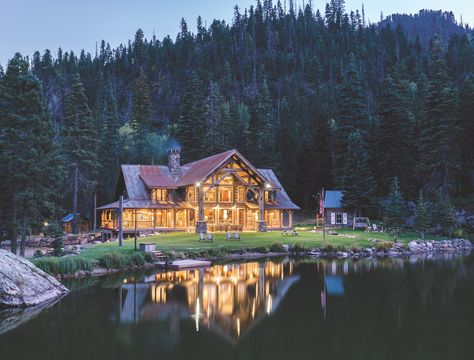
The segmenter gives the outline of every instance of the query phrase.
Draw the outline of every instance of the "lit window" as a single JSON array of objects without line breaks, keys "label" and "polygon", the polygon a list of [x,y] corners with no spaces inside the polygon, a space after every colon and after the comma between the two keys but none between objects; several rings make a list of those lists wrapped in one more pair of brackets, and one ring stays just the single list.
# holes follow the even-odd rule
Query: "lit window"
[{"label": "lit window", "polygon": [[243,186],[239,186],[237,192],[237,202],[241,203],[245,202],[245,193],[246,195],[245,188]]},{"label": "lit window", "polygon": [[[205,193],[205,194],[204,198],[205,202],[216,202],[216,188],[214,188]],[[206,191],[208,189],[203,189],[203,191]]]},{"label": "lit window", "polygon": [[219,202],[227,203],[231,203],[232,201],[232,188],[228,187],[220,187],[219,190]]},{"label": "lit window", "polygon": [[166,189],[153,189],[152,192],[152,201],[165,201],[167,200],[168,192]]}]

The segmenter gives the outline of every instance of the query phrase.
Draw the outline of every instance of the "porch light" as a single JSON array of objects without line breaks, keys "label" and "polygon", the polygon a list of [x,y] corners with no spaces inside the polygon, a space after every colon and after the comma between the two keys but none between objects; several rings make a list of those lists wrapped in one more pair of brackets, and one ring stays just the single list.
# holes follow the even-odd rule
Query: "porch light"
[{"label": "porch light", "polygon": [[271,184],[267,183],[266,182],[265,186],[268,190],[269,189],[272,187]]},{"label": "porch light", "polygon": [[49,224],[46,220],[43,225],[46,227],[50,226],[49,225]]},{"label": "porch light", "polygon": [[196,187],[200,187],[202,185],[201,182],[197,182],[195,185]]}]

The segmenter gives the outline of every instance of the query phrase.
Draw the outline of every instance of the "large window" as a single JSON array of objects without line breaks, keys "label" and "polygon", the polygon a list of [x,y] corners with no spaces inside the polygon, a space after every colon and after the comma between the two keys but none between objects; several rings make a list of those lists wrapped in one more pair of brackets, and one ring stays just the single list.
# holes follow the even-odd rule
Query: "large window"
[{"label": "large window", "polygon": [[224,203],[232,203],[232,187],[219,187],[219,202]]},{"label": "large window", "polygon": [[228,224],[232,224],[232,210],[230,209],[220,209],[219,212],[219,222],[222,223]]},{"label": "large window", "polygon": [[240,203],[244,203],[246,200],[246,191],[245,187],[241,186],[240,185],[237,189],[237,202]]},{"label": "large window", "polygon": [[215,223],[215,210],[213,209],[205,209],[204,212],[204,217],[206,222],[211,223]]},{"label": "large window", "polygon": [[[215,188],[213,188],[207,192],[204,197],[204,201],[210,203],[215,203],[217,199],[216,197],[217,191],[217,189]],[[201,190],[205,191],[208,190],[204,188]]]},{"label": "large window", "polygon": [[195,196],[196,192],[194,187],[189,187],[187,190],[187,200],[190,202],[194,203],[196,201]]},{"label": "large window", "polygon": [[166,201],[167,199],[168,194],[168,190],[164,189],[153,189],[152,192],[152,201]]}]

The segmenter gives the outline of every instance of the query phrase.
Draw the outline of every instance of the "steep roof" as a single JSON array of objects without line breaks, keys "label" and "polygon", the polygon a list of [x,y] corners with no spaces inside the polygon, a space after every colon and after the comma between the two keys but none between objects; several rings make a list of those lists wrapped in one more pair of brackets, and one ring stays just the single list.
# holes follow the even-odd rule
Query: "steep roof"
[{"label": "steep roof", "polygon": [[342,208],[342,195],[343,197],[342,191],[334,190],[327,190],[325,193],[325,208]]},{"label": "steep roof", "polygon": [[276,198],[274,204],[266,204],[264,208],[271,209],[281,209],[298,210],[300,209],[297,205],[293,203],[276,176],[272,169],[260,169],[259,170],[265,177],[271,183],[276,187],[280,189],[279,191],[276,191]]}]

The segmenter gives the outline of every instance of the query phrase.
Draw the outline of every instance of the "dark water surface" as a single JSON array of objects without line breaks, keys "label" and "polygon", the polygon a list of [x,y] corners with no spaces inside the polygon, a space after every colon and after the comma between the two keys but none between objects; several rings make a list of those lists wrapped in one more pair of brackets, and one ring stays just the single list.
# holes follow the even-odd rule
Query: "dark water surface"
[{"label": "dark water surface", "polygon": [[288,260],[222,265],[203,270],[128,275],[71,282],[67,284],[74,291],[54,305],[26,315],[26,321],[11,326],[21,315],[0,313],[4,331],[0,336],[0,359],[188,359],[474,359],[474,256],[436,260],[422,260],[296,261]]}]

